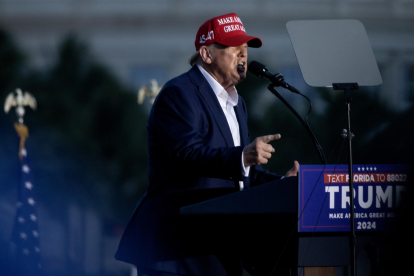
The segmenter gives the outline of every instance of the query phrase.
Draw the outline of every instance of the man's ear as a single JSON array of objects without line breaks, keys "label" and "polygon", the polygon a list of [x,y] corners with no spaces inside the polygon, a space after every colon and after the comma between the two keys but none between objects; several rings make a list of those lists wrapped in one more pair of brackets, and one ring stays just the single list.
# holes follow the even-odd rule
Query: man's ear
[{"label": "man's ear", "polygon": [[206,46],[201,46],[199,52],[202,59],[206,64],[211,64],[212,62],[212,54],[210,49]]}]

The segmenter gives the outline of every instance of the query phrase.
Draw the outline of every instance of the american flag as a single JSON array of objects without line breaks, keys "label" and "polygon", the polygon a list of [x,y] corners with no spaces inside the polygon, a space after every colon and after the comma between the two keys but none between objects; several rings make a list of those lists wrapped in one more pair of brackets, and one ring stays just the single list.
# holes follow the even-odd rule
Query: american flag
[{"label": "american flag", "polygon": [[15,249],[16,275],[21,276],[31,275],[32,276],[38,276],[43,275],[41,260],[41,253],[39,239],[40,238],[38,224],[38,218],[36,210],[37,201],[36,201],[34,185],[32,179],[31,169],[28,162],[27,153],[26,149],[24,147],[21,151],[20,168],[20,180],[18,190],[18,200],[16,206],[16,210],[17,208],[12,237],[12,242],[16,245]]}]

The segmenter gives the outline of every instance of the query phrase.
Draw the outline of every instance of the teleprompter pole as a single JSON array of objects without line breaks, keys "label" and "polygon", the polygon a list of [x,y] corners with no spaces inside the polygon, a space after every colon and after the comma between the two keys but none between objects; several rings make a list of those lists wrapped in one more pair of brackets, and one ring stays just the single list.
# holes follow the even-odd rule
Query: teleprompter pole
[{"label": "teleprompter pole", "polygon": [[351,276],[356,276],[356,254],[357,238],[355,232],[354,207],[354,200],[353,177],[353,171],[352,148],[352,139],[355,135],[351,132],[350,115],[350,104],[352,100],[351,94],[351,90],[358,90],[358,84],[354,83],[338,83],[333,85],[333,90],[344,90],[345,98],[345,102],[347,110],[347,129],[343,130],[342,136],[348,140],[348,166],[349,182],[350,204],[350,223],[351,227],[349,235],[350,249],[351,254],[350,258],[351,266]]}]

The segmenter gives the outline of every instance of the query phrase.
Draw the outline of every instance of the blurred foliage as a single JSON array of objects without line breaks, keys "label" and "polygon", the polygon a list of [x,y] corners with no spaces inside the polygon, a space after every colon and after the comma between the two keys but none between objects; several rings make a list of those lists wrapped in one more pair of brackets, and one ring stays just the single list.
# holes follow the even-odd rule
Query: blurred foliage
[{"label": "blurred foliage", "polygon": [[10,90],[14,89],[13,84],[18,82],[22,72],[22,67],[25,61],[25,59],[23,55],[17,47],[10,35],[5,31],[0,29],[0,94],[4,95]]},{"label": "blurred foliage", "polygon": [[[414,109],[400,113],[386,108],[385,104],[381,103],[376,96],[379,87],[369,90],[361,87],[359,91],[352,91],[351,112],[351,130],[355,135],[352,141],[352,155],[354,164],[391,164],[412,163],[413,143],[409,141],[414,134],[414,129],[411,125],[414,120]],[[251,107],[260,95],[260,91],[266,90],[269,82],[248,73],[246,80],[238,86],[238,91],[245,100],[250,111],[249,122],[249,129],[251,136],[251,140],[258,136],[276,133],[281,133],[281,140],[272,142],[276,152],[265,167],[269,170],[283,175],[293,165],[293,160],[297,160],[302,164],[321,164],[321,160],[310,136],[301,123],[287,107],[275,96],[271,95],[275,100],[266,101],[262,108],[263,117],[254,116]],[[336,91],[331,88],[311,88],[301,92],[307,96],[312,103],[316,102],[319,106],[314,104],[308,118],[308,122],[312,130],[322,147],[328,164],[348,164],[348,150],[347,143],[341,136],[342,130],[347,128],[347,108],[343,91]],[[276,90],[287,100],[297,97],[296,105],[291,104],[300,114],[305,119],[309,104],[307,100],[282,88]],[[323,112],[314,112],[322,108]],[[262,92],[272,94],[269,90]],[[306,112],[299,112],[301,110],[306,110]]]},{"label": "blurred foliage", "polygon": [[[42,70],[30,68],[24,61],[23,56],[7,33],[1,30],[0,35],[0,93],[2,100],[17,87],[30,92],[35,96],[38,103],[37,111],[32,113],[27,109],[28,115],[25,120],[32,134],[52,143],[43,147],[49,147],[56,153],[48,156],[53,160],[46,160],[42,162],[54,162],[63,161],[67,167],[76,166],[72,171],[83,178],[71,176],[66,177],[67,186],[56,188],[52,182],[43,188],[55,191],[61,189],[64,194],[69,193],[71,200],[77,200],[83,204],[88,204],[102,210],[103,215],[113,219],[121,218],[120,222],[124,224],[137,200],[143,193],[146,186],[147,157],[146,152],[146,125],[147,115],[143,108],[137,104],[136,92],[122,84],[105,66],[95,61],[85,44],[81,42],[73,35],[69,35],[60,45],[57,59],[51,67]],[[15,116],[8,116],[8,120],[15,119]],[[41,145],[43,141],[39,141],[34,147]],[[8,124],[12,130],[12,123]],[[89,177],[93,181],[86,181]]]}]

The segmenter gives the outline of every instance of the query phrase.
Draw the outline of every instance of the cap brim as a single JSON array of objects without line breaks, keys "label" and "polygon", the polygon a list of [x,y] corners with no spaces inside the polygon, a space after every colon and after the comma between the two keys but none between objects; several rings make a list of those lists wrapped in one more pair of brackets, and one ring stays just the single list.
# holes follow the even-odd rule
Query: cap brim
[{"label": "cap brim", "polygon": [[245,43],[247,43],[249,47],[258,48],[262,46],[262,42],[260,38],[251,36],[243,35],[239,35],[237,36],[233,36],[226,39],[220,40],[222,41],[217,41],[217,43],[230,47],[234,47],[239,46]]}]

